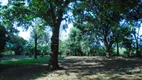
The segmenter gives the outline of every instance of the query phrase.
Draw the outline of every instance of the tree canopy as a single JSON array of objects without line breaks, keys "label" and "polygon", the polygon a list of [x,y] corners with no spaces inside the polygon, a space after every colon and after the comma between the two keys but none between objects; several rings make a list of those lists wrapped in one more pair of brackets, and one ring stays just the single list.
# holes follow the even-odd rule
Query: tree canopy
[{"label": "tree canopy", "polygon": [[[85,55],[97,55],[99,54],[104,55],[108,57],[115,56],[119,56],[120,54],[119,49],[122,48],[126,48],[127,51],[125,53],[129,56],[136,55],[137,57],[141,56],[140,48],[141,36],[139,33],[142,22],[142,1],[140,0],[105,0],[29,0],[23,1],[25,0],[17,1],[19,0],[12,1],[14,0],[8,0],[8,4],[4,6],[1,6],[0,16],[0,23],[5,26],[0,27],[1,32],[2,44],[1,50],[4,49],[5,43],[5,39],[2,37],[6,37],[6,31],[8,32],[10,37],[12,37],[14,33],[18,33],[18,32],[15,26],[19,27],[23,27],[26,29],[30,28],[32,26],[33,31],[32,32],[35,44],[35,48],[34,52],[36,56],[37,53],[38,41],[38,39],[44,39],[39,41],[45,42],[42,44],[46,44],[49,42],[48,46],[50,45],[51,52],[50,53],[51,58],[49,63],[49,67],[53,69],[59,69],[60,67],[58,64],[58,56],[59,52],[63,52],[69,55],[70,54],[77,56],[78,55],[82,56]],[[62,41],[59,40],[59,36],[61,24],[64,20],[66,24],[63,27],[67,27],[69,23],[73,23],[73,27],[70,32],[68,40]],[[52,35],[51,40],[45,39],[44,35],[49,37],[47,33],[45,33],[49,31],[45,31],[46,27],[50,27],[52,32]],[[21,43],[25,41],[17,37],[16,39],[20,39]],[[67,14],[70,13],[74,15],[70,16]],[[60,48],[64,48],[65,47],[64,51]],[[59,42],[61,42],[60,44],[59,46]],[[50,48],[45,47],[48,49]]]}]

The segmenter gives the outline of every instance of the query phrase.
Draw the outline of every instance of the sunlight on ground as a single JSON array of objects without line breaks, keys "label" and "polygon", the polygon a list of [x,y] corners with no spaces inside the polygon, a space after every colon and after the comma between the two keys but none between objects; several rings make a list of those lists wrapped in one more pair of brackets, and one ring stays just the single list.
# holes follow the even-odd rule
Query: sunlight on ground
[{"label": "sunlight on ground", "polygon": [[[0,77],[0,80],[5,80],[3,79],[9,80],[9,79],[13,80],[17,79],[15,80],[141,80],[142,78],[142,59],[138,58],[127,58],[117,57],[109,58],[97,56],[93,57],[87,56],[82,57],[76,56],[71,56],[67,57],[63,57],[62,59],[59,59],[59,63],[62,68],[63,66],[63,69],[61,70],[52,71],[48,70],[47,65],[48,67],[48,63],[47,61],[49,60],[47,56],[47,58],[41,58],[37,60],[34,60],[30,59],[21,61],[20,59],[20,64],[22,63],[24,65],[17,65],[19,62],[15,61],[7,63],[8,64],[16,64],[15,68],[14,66],[5,70],[2,72],[0,74],[3,77]],[[32,64],[30,63],[35,63],[35,62],[39,64]],[[24,63],[29,63],[28,65]],[[14,58],[13,60],[15,60]],[[39,62],[40,60],[40,64]],[[14,62],[16,63],[13,63]]]},{"label": "sunlight on ground", "polygon": [[115,73],[117,74],[113,73],[114,74],[110,73],[100,73],[88,75],[85,75],[85,76],[80,73],[81,72],[75,73],[68,73],[64,70],[60,70],[62,71],[57,71],[53,72],[46,76],[36,79],[34,80],[141,80],[142,78],[142,74],[136,73],[138,74],[121,74]]},{"label": "sunlight on ground", "polygon": [[[123,66],[128,66],[128,65],[127,61],[131,61],[129,62],[129,66],[133,67],[131,66],[133,65],[137,65],[137,63],[133,62],[133,61],[137,60],[135,59],[128,59],[117,57],[119,58],[114,58],[114,60],[113,62],[113,59],[104,58],[106,59],[103,58],[105,57],[90,57],[92,58],[84,57],[76,57],[70,56],[72,57],[65,57],[65,62],[63,61],[64,63],[68,63],[66,64],[67,66],[67,70],[59,70],[52,72],[49,74],[45,74],[45,75],[41,77],[36,79],[37,80],[141,80],[142,78],[142,66],[140,66],[133,68],[125,67]],[[114,67],[117,65],[118,65],[119,67],[120,63],[123,64],[122,71],[121,69],[117,71],[116,72],[117,68],[116,70]],[[105,60],[109,60],[111,64],[105,62]],[[117,64],[117,62],[115,62],[115,60],[118,60],[118,62],[120,58],[120,62]],[[107,66],[102,64],[102,63],[106,64],[110,64],[108,65]],[[110,69],[110,70],[107,69],[111,68]],[[107,67],[109,68],[104,68]],[[70,62],[70,66],[69,64]],[[113,67],[114,69],[113,71]]]}]

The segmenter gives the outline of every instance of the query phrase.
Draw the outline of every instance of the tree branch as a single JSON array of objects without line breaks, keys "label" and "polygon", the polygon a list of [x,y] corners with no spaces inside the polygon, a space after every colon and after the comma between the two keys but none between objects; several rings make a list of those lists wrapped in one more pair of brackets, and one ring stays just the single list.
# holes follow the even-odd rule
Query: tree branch
[{"label": "tree branch", "polygon": [[51,11],[51,12],[53,23],[54,27],[56,24],[56,18],[53,5],[54,4],[50,3]]}]

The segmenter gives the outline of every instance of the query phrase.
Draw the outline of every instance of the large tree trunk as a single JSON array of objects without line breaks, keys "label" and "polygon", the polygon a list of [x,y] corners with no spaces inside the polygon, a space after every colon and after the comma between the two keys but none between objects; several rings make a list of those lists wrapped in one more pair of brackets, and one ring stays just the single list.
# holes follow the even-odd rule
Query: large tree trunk
[{"label": "large tree trunk", "polygon": [[111,56],[109,45],[108,43],[106,33],[104,36],[104,44],[106,52],[106,56],[109,57]]},{"label": "large tree trunk", "polygon": [[[58,57],[59,43],[59,35],[60,25],[61,23],[64,10],[62,9],[57,9],[54,5],[53,3],[50,4],[51,12],[51,13],[53,25],[52,24],[53,28],[52,30],[53,32],[51,40],[51,55],[50,53],[51,58],[49,62],[49,67],[52,67],[53,70],[56,70],[60,68],[58,64]],[[67,7],[69,3],[69,0],[66,0],[64,5],[62,6]],[[58,14],[59,15],[56,14],[57,12]],[[48,17],[47,20],[48,22]]]},{"label": "large tree trunk", "polygon": [[58,57],[59,43],[59,34],[61,19],[62,21],[62,13],[60,13],[61,15],[58,16],[58,20],[56,17],[56,15],[54,11],[55,11],[52,3],[50,4],[51,8],[51,10],[53,25],[52,32],[53,32],[51,40],[51,52],[50,57],[51,57],[49,62],[49,66],[47,67],[50,67],[54,70],[56,70],[60,68],[58,64]]},{"label": "large tree trunk", "polygon": [[104,45],[105,43],[106,55],[107,57],[111,57],[112,55],[112,46],[113,42],[111,40],[109,44],[107,40],[103,41],[105,42]]},{"label": "large tree trunk", "polygon": [[107,57],[111,57],[111,52],[109,47],[107,45],[106,48],[106,55]]},{"label": "large tree trunk", "polygon": [[37,59],[37,34],[35,32],[35,36],[34,40],[35,44],[34,51],[34,59]]},{"label": "large tree trunk", "polygon": [[104,36],[103,34],[104,38],[104,44],[106,52],[106,57],[110,57],[111,56],[110,47],[109,40],[107,39],[109,31],[108,33],[108,26],[106,26],[106,28],[104,30]]},{"label": "large tree trunk", "polygon": [[58,56],[59,42],[59,30],[60,26],[58,25],[59,26],[55,27],[54,26],[53,33],[51,40],[52,41],[51,44],[51,53],[50,57],[51,55],[50,64],[49,65],[53,68],[51,69],[57,70],[55,69],[59,69],[58,60]]}]

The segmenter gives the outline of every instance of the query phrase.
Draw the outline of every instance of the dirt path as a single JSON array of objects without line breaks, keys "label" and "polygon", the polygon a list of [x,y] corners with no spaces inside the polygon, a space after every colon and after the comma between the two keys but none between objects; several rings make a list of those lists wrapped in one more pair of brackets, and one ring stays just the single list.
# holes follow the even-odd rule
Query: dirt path
[{"label": "dirt path", "polygon": [[24,65],[14,65],[10,66],[6,69],[1,72],[0,73],[0,80],[142,80],[142,59],[136,59],[138,58],[133,59],[115,58],[96,57],[67,57],[62,60],[60,60],[60,65],[66,69],[62,70],[59,70],[51,72],[52,71],[48,71],[47,66],[49,64],[45,63],[40,64]]}]

